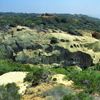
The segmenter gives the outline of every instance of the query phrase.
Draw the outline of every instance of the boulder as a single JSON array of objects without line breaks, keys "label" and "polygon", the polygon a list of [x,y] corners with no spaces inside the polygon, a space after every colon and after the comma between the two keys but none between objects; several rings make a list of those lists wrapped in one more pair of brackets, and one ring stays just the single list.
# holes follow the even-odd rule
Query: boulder
[{"label": "boulder", "polygon": [[17,26],[17,31],[21,31],[25,29],[25,27],[21,26]]},{"label": "boulder", "polygon": [[74,67],[74,71],[75,70],[79,72],[83,71],[81,70],[83,69],[78,66],[76,64]]}]

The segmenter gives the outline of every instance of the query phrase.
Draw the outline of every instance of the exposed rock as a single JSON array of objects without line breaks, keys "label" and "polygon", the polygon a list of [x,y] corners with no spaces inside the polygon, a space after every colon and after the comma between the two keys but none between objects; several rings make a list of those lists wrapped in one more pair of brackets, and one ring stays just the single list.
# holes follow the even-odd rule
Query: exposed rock
[{"label": "exposed rock", "polygon": [[84,36],[87,36],[92,37],[98,39],[100,39],[100,33],[98,32],[87,30],[76,30]]},{"label": "exposed rock", "polygon": [[74,65],[74,70],[78,70],[76,71],[80,72],[83,70],[81,68],[76,65],[75,67]]},{"label": "exposed rock", "polygon": [[[0,47],[3,51],[4,53],[5,54],[1,57],[8,58],[15,60],[17,62],[21,63],[40,64],[46,64],[50,67],[65,67],[71,65],[78,65],[78,66],[86,68],[87,67],[92,66],[92,65],[100,62],[100,55],[99,51],[100,51],[99,47],[100,47],[100,40],[88,35],[78,36],[74,36],[67,33],[47,33],[43,32],[37,33],[37,30],[22,26],[18,26],[15,28],[10,29],[14,31],[13,35],[14,35],[12,38],[11,34],[6,34],[3,40],[2,35],[3,33],[0,34],[1,35],[0,42]],[[51,44],[51,40],[53,37],[57,39],[58,42],[56,43]],[[17,29],[22,29],[19,31],[17,31]],[[85,33],[83,34],[89,34],[87,33],[89,32]],[[45,65],[44,67],[46,67]],[[90,35],[90,32],[89,33]]]},{"label": "exposed rock", "polygon": [[17,26],[17,31],[21,31],[25,29],[25,27],[19,26]]},{"label": "exposed rock", "polygon": [[59,74],[54,75],[52,77],[52,81],[54,77],[55,78],[58,80],[54,81],[58,84],[62,84],[66,86],[70,86],[74,84],[73,81],[64,80],[65,75]]},{"label": "exposed rock", "polygon": [[56,17],[57,17],[57,16],[50,14],[47,13],[41,16],[42,17],[47,18]]}]

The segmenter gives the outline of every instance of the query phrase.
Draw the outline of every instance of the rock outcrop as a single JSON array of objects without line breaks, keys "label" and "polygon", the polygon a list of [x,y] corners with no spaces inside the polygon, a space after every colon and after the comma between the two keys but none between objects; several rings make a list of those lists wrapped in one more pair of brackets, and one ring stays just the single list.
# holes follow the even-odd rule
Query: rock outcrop
[{"label": "rock outcrop", "polygon": [[67,75],[57,74],[52,76],[52,81],[55,77],[56,79],[55,83],[56,82],[58,84],[62,84],[66,86],[71,86],[75,83],[74,82],[70,80],[71,81],[65,80],[64,81],[64,77]]},{"label": "rock outcrop", "polygon": [[50,14],[47,13],[43,15],[40,17],[48,18],[57,17],[57,16]]},{"label": "rock outcrop", "polygon": [[[65,67],[71,65],[77,65],[85,68],[97,63],[99,63],[100,59],[100,43],[99,39],[94,38],[92,35],[85,36],[87,35],[79,36],[71,35],[66,32],[58,33],[45,33],[41,31],[40,34],[39,32],[38,34],[36,29],[29,29],[28,27],[18,26],[15,28],[11,28],[13,32],[13,36],[12,38],[12,34],[8,34],[0,33],[0,47],[3,51],[4,52],[2,57],[4,58],[8,58],[12,59],[17,62],[21,63],[40,64],[45,64],[45,67],[50,65],[50,67]],[[57,39],[58,42],[56,43],[51,43],[51,40],[53,37]]]}]

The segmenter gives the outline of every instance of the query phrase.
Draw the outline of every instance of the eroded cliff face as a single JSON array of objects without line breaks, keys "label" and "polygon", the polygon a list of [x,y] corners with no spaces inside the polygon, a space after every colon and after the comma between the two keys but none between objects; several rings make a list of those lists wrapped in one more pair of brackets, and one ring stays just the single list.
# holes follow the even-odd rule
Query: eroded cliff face
[{"label": "eroded cliff face", "polygon": [[[14,60],[17,62],[22,63],[41,64],[49,65],[52,67],[64,67],[72,65],[77,65],[85,68],[93,65],[94,64],[99,63],[100,59],[100,43],[99,39],[94,38],[92,35],[93,34],[89,32],[90,35],[85,35],[85,32],[83,36],[77,36],[71,35],[67,33],[63,32],[51,33],[53,32],[45,33],[43,32],[37,33],[37,30],[33,29],[29,29],[28,27],[17,26],[16,28],[11,28],[12,31],[4,35],[4,33],[0,33],[0,47],[3,51],[5,53],[1,57],[5,58],[9,58]],[[58,42],[56,43],[51,43],[51,38],[53,38],[53,37],[57,39]]]}]

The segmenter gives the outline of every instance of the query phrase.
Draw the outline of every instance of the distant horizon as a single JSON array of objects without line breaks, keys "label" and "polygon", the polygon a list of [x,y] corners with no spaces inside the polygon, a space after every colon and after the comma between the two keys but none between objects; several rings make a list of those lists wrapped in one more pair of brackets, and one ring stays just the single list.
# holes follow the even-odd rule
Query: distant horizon
[{"label": "distant horizon", "polygon": [[0,12],[8,12],[23,13],[50,13],[65,14],[63,13],[68,14],[66,13],[73,14],[78,14],[87,15],[92,17],[99,18],[100,20],[100,0],[86,0],[82,1],[78,0],[8,0],[10,1],[6,0],[1,0],[0,3]]},{"label": "distant horizon", "polygon": [[92,15],[85,14],[77,13],[47,13],[49,12],[42,13],[30,12],[8,12],[4,11],[6,12],[0,12],[1,13],[24,13],[25,15],[25,13],[29,14],[33,13],[38,14],[46,14],[44,13],[53,14],[67,14],[76,15],[74,14],[79,15],[87,15],[87,16],[96,18],[100,19],[100,17],[97,17],[97,14],[96,16]]}]

